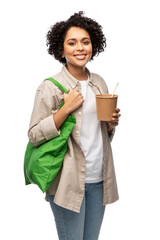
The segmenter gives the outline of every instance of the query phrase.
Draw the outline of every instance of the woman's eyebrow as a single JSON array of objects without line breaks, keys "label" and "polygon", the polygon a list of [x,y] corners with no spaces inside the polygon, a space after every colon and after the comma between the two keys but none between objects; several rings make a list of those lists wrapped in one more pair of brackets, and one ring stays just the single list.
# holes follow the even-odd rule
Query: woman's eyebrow
[{"label": "woman's eyebrow", "polygon": [[[71,40],[75,40],[74,41],[78,39],[75,38],[71,38],[67,40],[67,42]],[[90,40],[90,38],[89,37],[85,37],[81,39],[83,40],[87,39]]]}]

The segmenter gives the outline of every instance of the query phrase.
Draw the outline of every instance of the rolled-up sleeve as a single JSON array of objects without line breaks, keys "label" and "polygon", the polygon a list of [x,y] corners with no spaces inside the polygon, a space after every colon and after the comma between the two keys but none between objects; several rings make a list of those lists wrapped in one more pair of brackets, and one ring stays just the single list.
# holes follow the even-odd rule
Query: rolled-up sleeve
[{"label": "rolled-up sleeve", "polygon": [[50,139],[59,135],[59,130],[58,132],[54,122],[53,117],[53,115],[50,116],[41,121],[40,124],[42,131],[46,140],[50,140]]},{"label": "rolled-up sleeve", "polygon": [[56,102],[57,100],[56,95],[53,94],[55,93],[50,94],[50,91],[45,88],[43,88],[43,93],[41,90],[37,90],[35,98],[34,105],[31,117],[30,124],[28,132],[28,137],[30,142],[33,146],[37,146],[47,141],[60,135],[60,130],[57,130],[56,126],[55,125],[53,115],[58,111]]}]

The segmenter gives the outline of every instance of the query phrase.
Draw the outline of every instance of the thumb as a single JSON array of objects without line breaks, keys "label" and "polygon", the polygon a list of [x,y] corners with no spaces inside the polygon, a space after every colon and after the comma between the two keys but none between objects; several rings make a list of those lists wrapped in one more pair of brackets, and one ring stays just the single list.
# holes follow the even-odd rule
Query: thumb
[{"label": "thumb", "polygon": [[68,88],[67,90],[69,94],[70,90],[70,89]]},{"label": "thumb", "polygon": [[64,101],[66,99],[70,91],[69,87],[68,90],[67,88],[68,93],[64,93],[64,96],[63,94],[64,97]]}]

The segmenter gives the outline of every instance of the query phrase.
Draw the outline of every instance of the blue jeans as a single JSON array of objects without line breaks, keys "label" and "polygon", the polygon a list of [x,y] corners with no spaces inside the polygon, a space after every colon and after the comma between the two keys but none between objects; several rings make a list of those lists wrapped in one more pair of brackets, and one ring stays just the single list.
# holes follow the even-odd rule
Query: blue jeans
[{"label": "blue jeans", "polygon": [[83,201],[81,206],[80,213],[77,213],[59,206],[53,202],[54,196],[52,195],[49,196],[49,200],[52,211],[55,219],[59,240],[98,240],[98,238],[105,210],[105,206],[103,206],[103,182],[99,182],[97,183],[86,183],[85,186],[85,193]]}]

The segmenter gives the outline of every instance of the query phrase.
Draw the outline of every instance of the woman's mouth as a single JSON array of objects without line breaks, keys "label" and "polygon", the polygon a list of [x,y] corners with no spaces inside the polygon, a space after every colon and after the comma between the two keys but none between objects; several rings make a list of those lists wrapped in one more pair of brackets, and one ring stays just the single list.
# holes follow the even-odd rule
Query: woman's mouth
[{"label": "woman's mouth", "polygon": [[79,60],[84,60],[86,58],[86,54],[76,54],[78,55],[73,55]]}]

